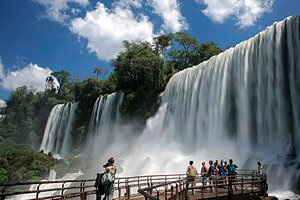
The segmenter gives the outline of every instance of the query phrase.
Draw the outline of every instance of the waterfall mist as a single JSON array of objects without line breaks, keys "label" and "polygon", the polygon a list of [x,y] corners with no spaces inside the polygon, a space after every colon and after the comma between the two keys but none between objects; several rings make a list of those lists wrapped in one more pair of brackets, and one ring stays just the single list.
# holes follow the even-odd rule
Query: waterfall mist
[{"label": "waterfall mist", "polygon": [[[300,46],[300,17],[290,17],[283,21],[276,23],[257,35],[196,66],[184,70],[176,74],[170,79],[162,96],[160,108],[152,118],[148,119],[145,129],[141,132],[136,129],[136,124],[123,124],[119,110],[124,97],[122,92],[101,96],[96,101],[91,116],[86,144],[81,157],[85,162],[87,171],[85,177],[95,177],[96,172],[103,170],[102,166],[111,155],[115,157],[118,170],[117,176],[177,173],[185,173],[189,160],[194,160],[198,170],[202,161],[232,158],[239,168],[256,169],[256,161],[262,161],[264,165],[263,169],[268,175],[270,190],[293,190],[299,192],[300,178]],[[71,138],[70,134],[77,104],[56,105],[50,113],[40,149],[65,157],[70,151]]]},{"label": "waterfall mist", "polygon": [[[277,23],[250,39],[194,67],[182,71],[174,75],[170,80],[163,94],[161,106],[155,116],[148,120],[145,130],[141,133],[137,133],[128,125],[112,125],[117,131],[106,127],[104,131],[97,130],[99,136],[95,137],[89,145],[93,148],[92,153],[97,159],[96,168],[101,170],[101,165],[110,156],[116,157],[119,176],[130,175],[174,173],[185,173],[189,160],[193,160],[199,169],[201,161],[232,158],[240,168],[256,168],[256,162],[261,160],[264,164],[264,169],[268,174],[270,189],[274,190],[278,188],[285,190],[293,189],[300,176],[300,87],[300,61],[299,57],[300,49],[300,17],[290,17],[283,21]],[[100,126],[106,126],[110,122],[105,122]],[[98,114],[103,115],[103,111]]]}]

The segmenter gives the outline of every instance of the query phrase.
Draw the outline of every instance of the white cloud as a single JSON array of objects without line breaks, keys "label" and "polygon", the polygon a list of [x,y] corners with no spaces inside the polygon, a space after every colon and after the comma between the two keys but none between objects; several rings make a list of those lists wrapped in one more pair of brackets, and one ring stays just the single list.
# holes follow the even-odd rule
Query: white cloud
[{"label": "white cloud", "polygon": [[188,25],[185,18],[181,15],[180,8],[178,0],[150,0],[150,5],[154,8],[154,12],[160,16],[163,20],[164,24],[163,29],[169,32],[177,32],[188,28]]},{"label": "white cloud", "polygon": [[10,72],[6,74],[4,74],[0,83],[0,85],[3,89],[10,90],[14,90],[18,87],[26,85],[29,89],[33,89],[35,91],[44,91],[45,89],[46,81],[46,77],[48,76],[53,72],[48,68],[42,68],[35,64],[29,64],[28,66],[24,68],[17,71]]},{"label": "white cloud", "polygon": [[[70,17],[67,13],[67,12],[70,8],[69,4],[71,3],[75,3],[83,7],[87,6],[89,4],[89,0],[31,0],[38,3],[44,6],[46,10],[46,16],[48,19],[62,23],[63,22]],[[74,14],[74,10],[73,7],[70,12]],[[77,8],[76,12],[77,11],[75,14],[78,14],[78,10]]]},{"label": "white cloud", "polygon": [[70,26],[70,30],[75,34],[88,40],[88,48],[91,52],[95,52],[100,60],[109,60],[115,57],[122,47],[122,42],[126,40],[130,41],[138,39],[148,41],[152,41],[153,35],[153,24],[149,20],[147,16],[140,14],[135,16],[130,7],[130,6],[141,7],[140,1],[134,1],[129,5],[125,3],[129,0],[126,0],[116,2],[112,5],[112,9],[110,10],[103,4],[99,2],[96,6],[95,10],[88,12],[84,18],[76,18],[72,20]]},{"label": "white cloud", "polygon": [[[0,108],[3,107],[7,106],[6,105],[6,102],[4,100],[0,99]],[[1,118],[1,114],[0,116]]]},{"label": "white cloud", "polygon": [[270,12],[272,9],[273,4],[275,0],[221,0],[223,1],[217,0],[195,0],[199,3],[203,3],[208,6],[202,11],[207,17],[211,18],[214,22],[223,23],[229,18],[232,17],[237,20],[237,25],[242,28],[253,26],[258,19],[265,13]]}]

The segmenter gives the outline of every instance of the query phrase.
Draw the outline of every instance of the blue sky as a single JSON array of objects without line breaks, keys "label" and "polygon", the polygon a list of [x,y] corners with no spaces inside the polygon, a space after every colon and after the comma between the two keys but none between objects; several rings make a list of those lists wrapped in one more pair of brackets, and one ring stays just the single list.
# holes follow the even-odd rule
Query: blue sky
[{"label": "blue sky", "polygon": [[43,90],[45,85],[45,78],[53,71],[65,70],[71,72],[72,78],[82,80],[90,76],[95,76],[93,72],[96,66],[112,70],[108,62],[120,51],[122,41],[139,39],[151,41],[152,37],[161,33],[167,33],[179,31],[186,31],[201,42],[208,41],[214,41],[223,49],[233,46],[263,30],[268,26],[291,15],[300,15],[300,0],[103,0],[99,1],[93,0],[0,0],[0,99],[5,100],[14,89],[20,86],[25,85],[36,90]]}]

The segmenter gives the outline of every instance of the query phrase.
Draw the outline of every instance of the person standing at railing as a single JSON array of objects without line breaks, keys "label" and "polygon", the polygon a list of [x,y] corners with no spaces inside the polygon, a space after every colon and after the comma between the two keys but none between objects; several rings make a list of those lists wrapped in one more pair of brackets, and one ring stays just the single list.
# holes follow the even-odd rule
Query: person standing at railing
[{"label": "person standing at railing", "polygon": [[191,184],[191,186],[195,186],[195,179],[198,174],[198,172],[195,166],[193,165],[194,161],[190,161],[189,163],[189,167],[188,165],[186,173],[187,175],[187,189],[188,189],[190,182]]},{"label": "person standing at railing", "polygon": [[206,162],[202,162],[201,173],[202,181],[202,185],[204,185],[202,186],[207,185],[207,181],[206,178],[207,180],[208,169],[205,163]]},{"label": "person standing at railing", "polygon": [[208,175],[209,181],[211,192],[213,192],[213,186],[212,188],[213,184],[213,180],[215,175],[215,168],[214,164],[212,160],[209,160],[209,162]]},{"label": "person standing at railing", "polygon": [[[227,165],[227,169],[229,177],[228,176],[229,185],[229,189],[232,193],[232,184],[235,182],[236,178],[236,169],[239,167],[235,164],[234,164],[232,159],[229,159],[229,164]],[[235,190],[237,190],[236,184],[235,186],[234,184]]]},{"label": "person standing at railing", "polygon": [[112,179],[111,183],[107,185],[108,189],[103,200],[113,200],[114,192],[115,188],[114,190],[114,181],[117,170],[116,166],[114,165],[115,159],[112,157],[108,159],[108,163],[107,163],[103,166],[105,169],[105,173],[110,173],[112,177]]},{"label": "person standing at railing", "polygon": [[262,175],[262,163],[261,162],[257,162],[257,167],[259,176],[260,175]]}]

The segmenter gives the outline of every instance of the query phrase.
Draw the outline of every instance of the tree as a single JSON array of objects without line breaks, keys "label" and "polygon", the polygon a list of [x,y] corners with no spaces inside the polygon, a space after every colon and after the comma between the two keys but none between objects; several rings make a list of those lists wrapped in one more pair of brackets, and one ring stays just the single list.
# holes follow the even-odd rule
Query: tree
[{"label": "tree", "polygon": [[59,84],[58,92],[59,94],[61,90],[68,82],[69,84],[70,78],[70,73],[64,70],[60,70],[62,71],[53,72],[50,74],[56,78]]},{"label": "tree", "polygon": [[108,72],[108,70],[107,69],[103,69],[99,67],[96,67],[94,70],[95,75],[96,73],[97,78],[101,75],[102,75],[101,78],[101,79],[105,79],[104,78]]},{"label": "tree", "polygon": [[200,54],[200,58],[201,62],[208,60],[209,58],[220,53],[221,52],[222,52],[221,48],[218,47],[216,43],[212,42],[204,42],[203,44],[202,42],[198,50]]},{"label": "tree", "polygon": [[143,42],[139,41],[133,42],[124,41],[123,46],[124,50],[117,55],[117,58],[112,60],[111,65],[115,67],[114,69],[114,73],[117,78],[117,89],[125,92],[125,96],[123,106],[123,113],[133,114],[135,107],[140,108],[146,103],[151,102],[157,98],[158,93],[160,93],[159,80],[159,67],[163,65],[163,61],[161,57],[153,50],[151,44],[147,42]]},{"label": "tree", "polygon": [[46,78],[46,84],[47,82],[46,87],[46,92],[53,93],[55,93],[57,90],[57,85],[55,83],[55,77],[51,75],[47,77]]},{"label": "tree", "polygon": [[157,55],[148,42],[143,42],[139,41],[135,42],[130,42],[126,41],[123,43],[124,51],[119,54],[116,59],[112,60],[111,65],[116,68],[114,70],[118,77],[118,89],[125,91],[129,91],[134,92],[142,88],[143,88],[144,94],[147,99],[159,90],[158,84],[159,76],[159,66],[163,64],[163,60]]},{"label": "tree", "polygon": [[170,60],[169,65],[170,63],[174,69],[178,70],[182,70],[188,67],[190,67],[200,63],[200,57],[199,52],[196,50],[199,49],[200,45],[199,41],[195,38],[192,37],[188,34],[184,32],[178,32],[174,34],[174,44],[171,49],[168,53]]},{"label": "tree", "polygon": [[153,38],[153,43],[155,51],[156,52],[163,57],[164,60],[165,58],[165,53],[166,49],[172,45],[172,41],[174,37],[174,34],[170,33],[172,34],[163,34]]}]

